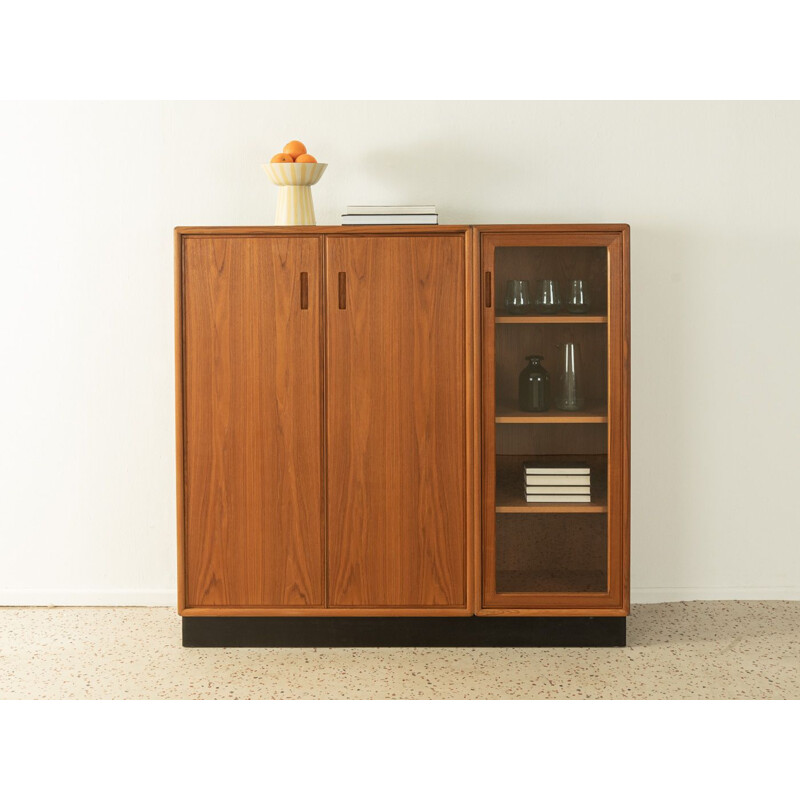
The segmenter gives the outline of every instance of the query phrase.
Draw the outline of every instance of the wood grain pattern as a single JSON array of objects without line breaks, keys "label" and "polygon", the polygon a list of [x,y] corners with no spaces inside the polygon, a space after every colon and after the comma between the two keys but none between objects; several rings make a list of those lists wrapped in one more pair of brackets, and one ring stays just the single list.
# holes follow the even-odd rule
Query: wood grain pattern
[{"label": "wood grain pattern", "polygon": [[182,226],[175,229],[178,235],[185,237],[197,235],[204,236],[248,237],[271,236],[312,236],[316,237],[329,234],[342,235],[355,238],[377,236],[396,236],[419,235],[431,236],[444,235],[464,235],[471,229],[464,225],[410,225],[406,226],[392,225],[378,226],[374,225],[356,226],[339,226]]},{"label": "wood grain pattern", "polygon": [[496,478],[496,407],[495,374],[496,351],[495,344],[496,312],[492,298],[492,290],[494,283],[495,246],[490,236],[484,235],[481,229],[475,231],[476,248],[484,276],[482,312],[481,317],[482,362],[481,375],[482,421],[482,501],[480,561],[480,590],[481,598],[477,614],[489,606],[496,595]]},{"label": "wood grain pattern", "polygon": [[630,228],[626,225],[621,232],[621,253],[623,330],[622,340],[619,344],[622,350],[618,362],[620,371],[619,388],[622,394],[621,418],[619,422],[619,433],[621,440],[622,473],[619,478],[622,486],[621,514],[622,540],[621,546],[622,602],[626,615],[630,610],[630,476],[631,452],[631,341],[630,337],[631,325],[630,292]]},{"label": "wood grain pattern", "polygon": [[[328,602],[330,607],[463,607],[466,614],[466,515],[469,501],[466,468],[467,406],[466,365],[466,273],[464,236],[353,237],[349,235],[326,237],[327,327]],[[347,304],[339,309],[337,275],[347,274]]]},{"label": "wood grain pattern", "polygon": [[492,309],[491,287],[493,277],[490,273],[487,280],[483,267],[480,231],[474,227],[469,231],[470,250],[475,286],[474,324],[475,328],[474,381],[476,385],[476,394],[474,410],[473,427],[477,443],[475,462],[478,478],[476,483],[475,518],[471,549],[473,556],[472,569],[469,574],[472,583],[473,601],[472,605],[473,613],[479,614],[483,603],[483,531],[485,442],[483,440],[483,430],[485,417],[483,383],[483,321],[484,309]]},{"label": "wood grain pattern", "polygon": [[480,349],[480,267],[473,250],[474,240],[471,230],[465,238],[466,250],[465,256],[466,278],[464,302],[466,325],[465,356],[465,401],[467,429],[465,440],[466,509],[465,528],[466,546],[465,565],[466,599],[466,612],[474,614],[479,604],[477,588],[479,584],[475,579],[476,548],[480,543],[481,480],[480,445]]},{"label": "wood grain pattern", "polygon": [[[319,238],[310,237],[192,237],[184,239],[183,282],[183,324],[186,607],[214,608],[235,606],[314,607],[324,603],[323,546],[321,351],[321,247]],[[308,272],[308,310],[301,310],[301,272]]]},{"label": "wood grain pattern", "polygon": [[608,450],[609,509],[608,520],[610,534],[608,545],[610,591],[615,600],[629,610],[629,543],[630,533],[629,510],[630,430],[630,387],[629,264],[626,245],[628,231],[626,230],[608,247],[609,277],[609,316],[608,337],[609,359],[609,405]]},{"label": "wood grain pattern", "polygon": [[174,234],[174,314],[175,360],[176,474],[177,549],[177,587],[178,591],[177,604],[179,614],[183,614],[186,606],[185,563],[185,509],[184,482],[185,478],[184,463],[184,400],[183,387],[184,383],[183,356],[183,240],[177,229]]}]

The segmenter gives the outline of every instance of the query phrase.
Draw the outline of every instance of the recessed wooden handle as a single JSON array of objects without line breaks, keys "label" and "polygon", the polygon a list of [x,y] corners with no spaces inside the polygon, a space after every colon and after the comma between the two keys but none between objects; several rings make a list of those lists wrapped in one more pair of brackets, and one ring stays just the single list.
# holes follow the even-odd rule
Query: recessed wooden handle
[{"label": "recessed wooden handle", "polygon": [[302,310],[308,309],[308,272],[300,272],[300,306]]},{"label": "recessed wooden handle", "polygon": [[492,308],[492,277],[491,273],[487,271],[485,274],[485,304],[487,308]]},{"label": "recessed wooden handle", "polygon": [[346,273],[342,272],[338,272],[338,289],[339,309],[346,309]]}]

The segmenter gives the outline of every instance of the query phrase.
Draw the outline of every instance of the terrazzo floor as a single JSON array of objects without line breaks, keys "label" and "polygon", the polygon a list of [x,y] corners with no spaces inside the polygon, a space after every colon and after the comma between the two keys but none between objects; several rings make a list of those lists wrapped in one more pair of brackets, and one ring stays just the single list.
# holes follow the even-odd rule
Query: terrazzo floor
[{"label": "terrazzo floor", "polygon": [[800,699],[800,602],[712,602],[636,605],[628,623],[628,647],[612,649],[437,649],[422,648],[318,649],[184,649],[181,645],[180,619],[173,608],[114,607],[0,608],[0,699],[583,699]]}]

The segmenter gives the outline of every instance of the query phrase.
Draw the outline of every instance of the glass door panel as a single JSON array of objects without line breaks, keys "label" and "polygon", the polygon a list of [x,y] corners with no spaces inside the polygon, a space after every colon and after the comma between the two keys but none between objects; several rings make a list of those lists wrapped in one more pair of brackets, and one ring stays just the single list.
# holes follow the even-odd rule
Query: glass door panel
[{"label": "glass door panel", "polygon": [[[611,574],[620,548],[609,528],[609,511],[618,488],[609,489],[610,465],[610,393],[619,389],[609,379],[611,285],[609,237],[597,236],[585,246],[573,244],[588,237],[514,234],[513,245],[505,245],[501,234],[481,250],[485,268],[490,270],[495,309],[484,314],[484,337],[491,337],[485,375],[484,432],[485,447],[491,447],[484,468],[493,488],[493,507],[487,507],[484,556],[483,605],[488,608],[568,608],[612,606],[619,591],[619,577]],[[541,356],[540,364],[549,374],[549,407],[544,410],[528,411],[520,397],[520,376],[530,355]],[[567,410],[560,401],[563,346],[571,344],[579,356],[571,389],[578,387],[579,407]],[[542,287],[560,294],[561,308],[536,305]],[[570,308],[567,302],[573,291],[582,304]],[[578,477],[575,471],[581,468],[589,474]],[[505,297],[514,299],[507,307]]]}]

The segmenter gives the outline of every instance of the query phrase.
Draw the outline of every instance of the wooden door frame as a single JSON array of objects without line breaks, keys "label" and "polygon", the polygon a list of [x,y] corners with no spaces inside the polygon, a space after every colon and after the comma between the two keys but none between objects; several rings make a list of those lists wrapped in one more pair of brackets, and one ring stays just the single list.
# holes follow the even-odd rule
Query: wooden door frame
[{"label": "wooden door frame", "polygon": [[[482,499],[481,534],[475,558],[476,614],[484,616],[627,616],[630,608],[630,346],[629,225],[552,225],[476,226],[473,230],[473,259],[480,278],[481,316]],[[495,381],[494,377],[495,337],[495,249],[500,246],[601,246],[607,248],[609,261],[608,283],[609,415],[608,441],[609,485],[614,487],[614,497],[609,493],[607,522],[609,585],[606,593],[567,593],[505,594],[502,606],[496,602],[497,594],[494,587],[495,478]],[[493,599],[486,603],[487,594]]]}]

